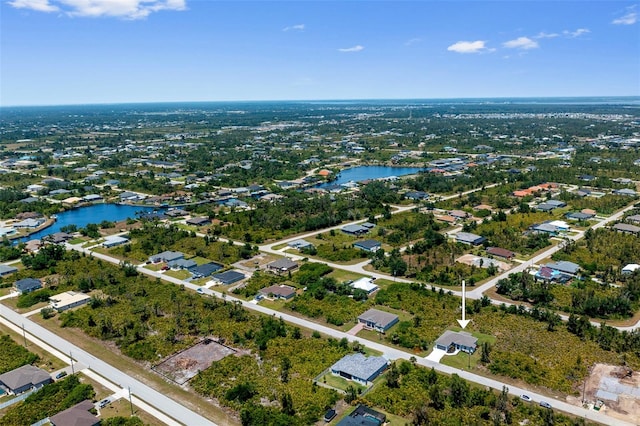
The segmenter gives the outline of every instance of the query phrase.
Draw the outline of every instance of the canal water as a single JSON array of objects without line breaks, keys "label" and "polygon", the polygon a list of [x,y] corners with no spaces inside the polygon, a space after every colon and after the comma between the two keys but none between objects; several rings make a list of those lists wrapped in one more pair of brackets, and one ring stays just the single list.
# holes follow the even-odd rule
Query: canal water
[{"label": "canal water", "polygon": [[124,220],[128,218],[136,218],[137,212],[149,212],[158,209],[151,207],[132,206],[126,205],[120,205],[112,203],[103,203],[84,207],[80,207],[57,214],[57,221],[50,226],[21,239],[23,241],[35,239],[40,239],[45,236],[58,232],[64,227],[68,225],[75,225],[79,228],[85,227],[86,225],[91,223],[98,224],[105,220],[113,222]]},{"label": "canal water", "polygon": [[388,178],[394,176],[401,176],[415,174],[423,170],[423,168],[417,167],[400,167],[378,166],[359,166],[341,171],[336,180],[323,184],[317,186],[320,188],[347,183],[351,181],[358,182],[370,179]]}]

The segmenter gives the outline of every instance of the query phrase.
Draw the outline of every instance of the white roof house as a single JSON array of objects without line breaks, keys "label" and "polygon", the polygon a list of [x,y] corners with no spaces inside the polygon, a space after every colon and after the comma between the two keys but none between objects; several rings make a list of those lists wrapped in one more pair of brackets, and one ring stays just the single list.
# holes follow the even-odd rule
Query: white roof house
[{"label": "white roof house", "polygon": [[51,307],[55,309],[59,312],[78,306],[88,303],[91,298],[89,295],[82,293],[71,291],[67,291],[50,297]]},{"label": "white roof house", "polygon": [[622,274],[631,274],[635,271],[640,268],[640,265],[632,263],[625,266],[621,269]]},{"label": "white roof house", "polygon": [[363,290],[370,294],[376,291],[379,287],[375,284],[371,278],[364,277],[357,280],[349,285],[355,290],[356,289]]}]

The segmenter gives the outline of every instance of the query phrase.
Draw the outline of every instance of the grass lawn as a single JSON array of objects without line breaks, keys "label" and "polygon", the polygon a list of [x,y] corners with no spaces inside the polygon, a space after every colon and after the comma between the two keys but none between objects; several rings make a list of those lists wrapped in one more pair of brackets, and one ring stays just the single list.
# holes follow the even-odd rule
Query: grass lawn
[{"label": "grass lawn", "polygon": [[158,263],[154,264],[147,264],[143,267],[146,269],[153,271],[160,271],[166,265],[163,263]]},{"label": "grass lawn", "polygon": [[203,257],[197,256],[190,259],[188,259],[194,261],[197,265],[201,265],[206,264],[211,262],[210,260]]},{"label": "grass lawn", "polygon": [[84,238],[76,237],[78,238],[74,238],[69,241],[69,244],[73,244],[74,245],[79,244],[85,242],[85,240]]},{"label": "grass lawn", "polygon": [[334,375],[330,372],[326,372],[323,376],[319,378],[319,382],[325,384],[334,388],[342,390],[346,392],[347,388],[351,385],[357,390],[363,391],[367,388],[355,382],[347,380],[341,377]]},{"label": "grass lawn", "polygon": [[189,278],[193,275],[192,274],[186,270],[182,269],[178,270],[167,270],[164,274],[175,278],[184,280],[185,279]]},{"label": "grass lawn", "polygon": [[350,280],[355,281],[363,277],[363,275],[358,274],[340,269],[335,269],[327,275],[333,278],[340,282],[344,282]]}]

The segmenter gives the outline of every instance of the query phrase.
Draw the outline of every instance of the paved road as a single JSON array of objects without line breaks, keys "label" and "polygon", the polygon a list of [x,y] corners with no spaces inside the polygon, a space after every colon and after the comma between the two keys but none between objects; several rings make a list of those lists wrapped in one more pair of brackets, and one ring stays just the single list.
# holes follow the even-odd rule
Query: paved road
[{"label": "paved road", "polygon": [[25,331],[54,347],[64,353],[72,353],[74,359],[83,364],[90,366],[90,369],[116,383],[123,388],[130,388],[131,392],[150,405],[185,425],[210,425],[215,426],[215,423],[175,402],[171,399],[108,364],[30,320],[0,304],[0,316],[17,326],[24,326]]},{"label": "paved road", "polygon": [[[351,342],[357,341],[367,347],[380,352],[388,359],[392,360],[401,359],[410,360],[413,354],[372,341],[354,336],[344,332],[298,317],[270,309],[260,305],[211,290],[202,288],[203,294],[226,299],[227,301],[239,303],[245,308],[265,314],[281,318],[288,323],[309,329],[314,330],[337,339],[345,338]],[[519,387],[509,386],[509,393],[513,395],[520,395],[525,393],[531,397],[534,402],[546,401],[551,403],[554,408],[579,417],[583,417],[605,424],[614,424],[624,426],[632,426],[632,424],[620,421],[612,418],[603,413],[585,409],[562,401],[549,399],[543,395],[529,391]],[[427,367],[446,374],[456,374],[469,381],[501,391],[505,383],[466,371],[443,365],[421,357],[416,357],[417,364]],[[156,271],[151,271],[141,266],[137,268],[141,273],[196,290],[199,286],[168,276]],[[91,253],[95,257],[118,265],[119,260],[100,253]],[[67,245],[70,248],[88,253],[91,251],[79,246]]]}]

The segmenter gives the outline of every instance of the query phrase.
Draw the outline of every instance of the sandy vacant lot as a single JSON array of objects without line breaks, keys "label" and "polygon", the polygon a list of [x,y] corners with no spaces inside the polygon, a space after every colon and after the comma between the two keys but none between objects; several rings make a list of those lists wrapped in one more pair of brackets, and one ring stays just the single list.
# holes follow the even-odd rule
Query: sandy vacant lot
[{"label": "sandy vacant lot", "polygon": [[603,402],[605,406],[601,409],[607,410],[608,414],[634,424],[640,424],[640,372],[632,371],[625,367],[601,364],[596,364],[587,380],[585,388],[585,402],[593,404],[599,400]]}]

